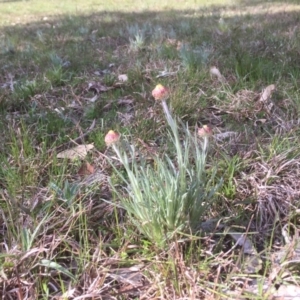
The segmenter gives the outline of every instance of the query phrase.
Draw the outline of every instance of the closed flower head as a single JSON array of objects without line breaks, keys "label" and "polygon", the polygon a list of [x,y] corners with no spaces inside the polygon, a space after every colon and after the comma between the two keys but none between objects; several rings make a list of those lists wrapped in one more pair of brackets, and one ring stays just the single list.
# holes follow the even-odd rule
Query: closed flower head
[{"label": "closed flower head", "polygon": [[152,92],[152,96],[153,96],[155,100],[166,100],[169,96],[169,89],[160,84],[158,84]]},{"label": "closed flower head", "polygon": [[119,141],[120,137],[120,134],[112,130],[108,130],[110,131],[106,134],[105,139],[105,143],[107,147],[108,147],[115,143]]},{"label": "closed flower head", "polygon": [[213,132],[211,128],[207,125],[203,125],[203,127],[198,129],[198,136],[203,137],[207,137],[212,136]]}]

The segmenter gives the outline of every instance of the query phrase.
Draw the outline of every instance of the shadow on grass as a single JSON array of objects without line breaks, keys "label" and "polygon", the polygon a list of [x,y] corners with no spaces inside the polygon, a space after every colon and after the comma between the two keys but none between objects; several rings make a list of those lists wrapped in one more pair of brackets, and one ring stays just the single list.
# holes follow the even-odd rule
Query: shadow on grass
[{"label": "shadow on grass", "polygon": [[[208,70],[210,65],[216,65],[227,78],[236,77],[251,88],[260,89],[268,84],[280,82],[284,78],[292,77],[296,81],[300,79],[299,32],[297,25],[300,19],[298,11],[280,11],[271,13],[267,7],[264,11],[258,0],[256,5],[262,9],[254,9],[253,3],[242,1],[244,5],[241,11],[238,6],[216,6],[194,10],[147,11],[134,13],[118,12],[101,12],[89,14],[52,17],[25,25],[7,26],[2,29],[3,34],[0,38],[1,65],[0,76],[0,94],[4,100],[1,105],[9,103],[11,112],[17,110],[11,105],[10,98],[20,98],[20,92],[11,96],[11,82],[20,86],[19,90],[29,99],[34,95],[47,94],[47,103],[50,99],[64,99],[64,106],[72,100],[71,94],[81,95],[85,92],[88,82],[100,76],[108,83],[116,80],[106,73],[111,65],[115,74],[131,73],[131,84],[106,97],[99,109],[101,117],[105,115],[103,108],[108,98],[149,91],[157,80],[155,76],[161,71],[174,65],[183,65],[190,70]],[[187,49],[184,57],[182,49]],[[188,113],[183,106],[182,112]]]},{"label": "shadow on grass", "polygon": [[24,2],[27,2],[31,0],[0,0],[0,5],[1,3],[14,2],[22,2],[20,1]]},{"label": "shadow on grass", "polygon": [[[270,0],[266,1],[262,0],[238,0],[238,3],[241,5],[250,6],[265,5],[263,6],[270,4],[275,1]],[[280,4],[282,5],[287,4],[285,5],[291,4],[295,4],[299,5],[299,1],[297,0],[283,0],[279,1],[276,1],[276,4]]]},{"label": "shadow on grass", "polygon": [[[293,12],[261,13],[251,12],[253,6],[263,4],[263,1],[241,1],[241,4],[246,5],[249,11],[249,15],[241,15],[236,6],[233,7],[231,17],[221,17],[224,10],[229,7],[216,6],[195,11],[191,10],[159,12],[150,11],[138,13],[110,12],[103,12],[86,15],[61,16],[57,18],[12,27],[8,26],[2,29],[3,34],[0,40],[0,50],[3,56],[0,60],[3,65],[1,75],[11,72],[18,76],[35,77],[38,72],[43,72],[52,65],[49,59],[49,53],[54,53],[70,62],[70,68],[76,72],[80,72],[106,66],[114,60],[114,51],[120,51],[118,61],[122,63],[130,60],[126,46],[141,33],[149,45],[154,35],[162,44],[168,39],[174,38],[183,43],[187,43],[196,48],[207,44],[213,50],[210,54],[210,58],[213,63],[222,66],[224,61],[234,63],[242,56],[250,56],[255,58],[268,59],[281,63],[280,54],[284,53],[291,59],[284,62],[284,70],[293,69],[300,59],[298,53],[297,40],[291,48],[291,39],[300,34],[296,26],[300,19],[298,11]],[[147,59],[147,49],[139,57],[139,60]],[[227,69],[235,66],[226,65]]]},{"label": "shadow on grass", "polygon": [[[244,5],[241,11],[238,6],[216,6],[194,10],[147,11],[134,13],[118,12],[101,12],[89,14],[64,15],[22,25],[8,26],[2,28],[3,33],[0,39],[1,64],[0,77],[0,97],[5,100],[0,102],[5,112],[7,107],[12,111],[17,111],[19,103],[13,102],[21,96],[29,99],[38,94],[46,98],[44,105],[51,103],[57,105],[63,99],[63,106],[70,104],[73,98],[71,95],[83,95],[89,82],[100,77],[108,83],[116,80],[107,73],[111,65],[114,74],[130,73],[131,84],[105,95],[97,111],[90,116],[109,116],[103,108],[110,99],[125,96],[129,94],[149,92],[157,80],[155,76],[166,68],[172,69],[174,65],[184,65],[191,70],[204,70],[203,75],[208,77],[205,71],[215,64],[226,78],[236,77],[251,88],[260,89],[268,84],[281,82],[282,78],[293,77],[296,83],[300,78],[299,31],[297,25],[300,18],[298,11],[280,12],[270,13],[269,9],[255,9],[252,2],[242,1]],[[194,108],[190,111],[182,106],[182,114],[195,113]],[[11,94],[11,82],[20,87]],[[188,49],[184,57],[181,49]],[[255,1],[258,8],[261,2]],[[142,104],[146,99],[139,98]]]}]

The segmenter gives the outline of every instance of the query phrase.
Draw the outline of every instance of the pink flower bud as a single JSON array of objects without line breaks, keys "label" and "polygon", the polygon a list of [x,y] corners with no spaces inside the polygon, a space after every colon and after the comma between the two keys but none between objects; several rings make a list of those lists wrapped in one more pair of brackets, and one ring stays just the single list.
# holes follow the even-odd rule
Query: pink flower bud
[{"label": "pink flower bud", "polygon": [[166,100],[169,96],[169,89],[160,84],[158,84],[152,92],[152,96],[153,96],[155,100]]},{"label": "pink flower bud", "polygon": [[203,127],[198,129],[198,136],[203,137],[208,137],[213,135],[213,132],[211,128],[207,125],[203,125]]},{"label": "pink flower bud", "polygon": [[110,131],[106,134],[105,139],[106,146],[108,147],[115,143],[119,141],[120,137],[120,134],[112,130],[108,130]]}]

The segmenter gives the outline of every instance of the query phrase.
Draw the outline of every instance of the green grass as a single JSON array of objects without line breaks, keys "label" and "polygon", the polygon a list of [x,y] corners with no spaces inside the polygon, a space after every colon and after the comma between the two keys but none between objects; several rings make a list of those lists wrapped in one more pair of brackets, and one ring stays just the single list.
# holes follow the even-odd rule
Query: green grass
[{"label": "green grass", "polygon": [[[284,285],[299,283],[298,249],[300,160],[299,143],[299,89],[300,85],[299,58],[300,32],[298,27],[300,6],[296,1],[155,1],[45,1],[0,1],[0,204],[0,296],[4,299],[73,299],[77,297],[127,299],[268,299],[268,295],[275,296]],[[185,223],[184,231],[164,240],[163,247],[148,234],[150,227],[121,205],[130,199],[132,184],[124,184],[133,169],[143,167],[150,173],[137,179],[142,195],[147,188],[153,205],[166,201],[150,191],[157,183],[165,193],[166,179],[155,174],[159,170],[173,168],[174,175],[180,167],[176,153],[185,140],[184,129],[179,130],[180,139],[176,145],[168,133],[169,127],[161,105],[154,100],[150,93],[159,82],[171,89],[168,105],[173,115],[183,120],[192,135],[203,125],[210,124],[214,134],[210,138],[204,171],[208,179],[207,189],[218,186],[216,193],[196,224]],[[120,132],[125,140],[137,150],[136,164],[123,166],[116,160],[115,153],[105,145],[104,138],[109,129]],[[95,146],[84,159],[69,160],[57,158],[59,152],[92,142]],[[252,255],[247,252],[246,245],[233,239],[233,233],[245,233],[252,248]],[[163,224],[156,224],[155,210],[149,206],[147,222],[164,232]],[[266,101],[260,101],[262,90],[274,83],[276,88]],[[223,77],[209,73],[212,66],[217,67]],[[118,75],[128,75],[128,82],[119,82]],[[189,159],[187,172],[193,170],[193,161]],[[262,262],[256,269],[251,261]],[[143,180],[152,186],[139,185]]]}]

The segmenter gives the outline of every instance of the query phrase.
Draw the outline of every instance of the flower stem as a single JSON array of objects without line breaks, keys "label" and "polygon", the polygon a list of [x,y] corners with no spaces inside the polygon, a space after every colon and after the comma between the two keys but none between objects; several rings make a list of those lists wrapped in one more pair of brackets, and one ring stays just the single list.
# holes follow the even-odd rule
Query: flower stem
[{"label": "flower stem", "polygon": [[178,164],[180,172],[185,172],[184,167],[184,161],[182,153],[182,145],[181,145],[178,131],[178,127],[176,122],[173,118],[170,112],[166,102],[165,100],[162,100],[162,104],[166,118],[168,123],[171,128],[174,140],[174,144],[176,149],[177,159]]}]

